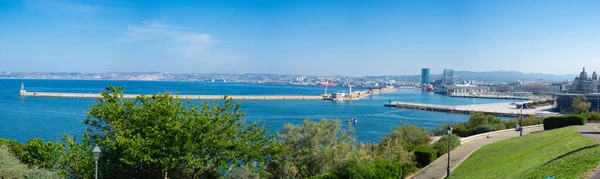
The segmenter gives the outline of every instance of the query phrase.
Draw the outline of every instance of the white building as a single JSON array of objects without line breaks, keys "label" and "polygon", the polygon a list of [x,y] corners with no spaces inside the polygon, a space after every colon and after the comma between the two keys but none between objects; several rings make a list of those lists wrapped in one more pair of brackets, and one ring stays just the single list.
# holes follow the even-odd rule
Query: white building
[{"label": "white building", "polygon": [[345,92],[335,92],[331,94],[331,99],[337,101],[344,100],[344,98],[346,94]]}]

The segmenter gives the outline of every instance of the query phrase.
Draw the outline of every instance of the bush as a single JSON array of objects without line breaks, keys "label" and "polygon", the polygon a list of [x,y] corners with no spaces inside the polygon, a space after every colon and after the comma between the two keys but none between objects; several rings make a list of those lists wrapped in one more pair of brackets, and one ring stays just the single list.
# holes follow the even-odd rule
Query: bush
[{"label": "bush", "polygon": [[394,179],[401,178],[403,173],[402,167],[399,163],[391,161],[379,160],[374,162],[375,166],[375,178],[387,178]]},{"label": "bush", "polygon": [[338,170],[337,172],[320,177],[321,178],[331,179],[338,178],[368,179],[374,178],[381,179],[393,179],[402,178],[403,171],[400,164],[396,162],[383,160],[378,160],[374,162],[352,162],[348,164],[346,168]]},{"label": "bush", "polygon": [[470,128],[465,124],[467,123],[457,123],[459,124],[454,124],[452,125],[453,131],[453,133],[461,137],[467,137],[475,134],[475,130],[474,128]]},{"label": "bush", "polygon": [[25,179],[58,179],[60,178],[58,174],[59,173],[50,170],[34,167],[30,169],[24,176]]},{"label": "bush", "polygon": [[431,135],[426,128],[416,126],[405,122],[401,122],[399,126],[397,126],[395,130],[389,132],[381,139],[381,143],[396,142],[396,141],[407,147],[425,145],[429,144],[431,141]]},{"label": "bush", "polygon": [[[447,135],[442,137],[441,136],[440,140],[433,144],[433,148],[437,151],[438,155],[439,156],[440,156],[447,153],[448,151],[448,139]],[[454,134],[452,134],[450,138],[450,148],[451,150],[456,148],[456,147],[460,146],[460,137]]]},{"label": "bush", "polygon": [[519,120],[517,119],[511,119],[503,121],[503,125],[504,124],[506,129],[514,128],[516,124],[519,124]]},{"label": "bush", "polygon": [[41,169],[34,166],[31,170],[27,165],[21,163],[18,158],[13,155],[8,147],[0,144],[0,178],[15,178],[36,179],[40,178],[47,179],[54,179],[60,178],[57,172],[51,171],[52,170]]},{"label": "bush", "polygon": [[435,160],[437,159],[437,151],[431,147],[429,146],[421,146],[413,148],[414,156],[415,154],[415,159],[420,168],[426,166],[431,163]]},{"label": "bush", "polygon": [[549,130],[553,129],[560,128],[572,125],[583,125],[587,123],[587,116],[583,115],[572,115],[568,116],[554,116],[544,119],[544,130]]},{"label": "bush", "polygon": [[19,159],[14,156],[6,146],[0,145],[0,177],[5,178],[23,178],[23,176],[27,173],[28,169],[28,167],[20,162]]},{"label": "bush", "polygon": [[600,113],[598,112],[590,112],[587,117],[588,121],[600,121]]},{"label": "bush", "polygon": [[476,134],[478,134],[490,132],[495,131],[507,129],[505,128],[507,127],[503,124],[499,123],[497,124],[493,124],[481,125],[476,128]]},{"label": "bush", "polygon": [[22,158],[25,154],[24,149],[24,144],[21,143],[15,140],[8,140],[3,138],[1,139],[0,140],[0,145],[2,145],[7,146],[14,156],[22,160]]},{"label": "bush", "polygon": [[541,124],[543,123],[543,120],[542,119],[532,115],[522,118],[522,125],[525,126]]}]

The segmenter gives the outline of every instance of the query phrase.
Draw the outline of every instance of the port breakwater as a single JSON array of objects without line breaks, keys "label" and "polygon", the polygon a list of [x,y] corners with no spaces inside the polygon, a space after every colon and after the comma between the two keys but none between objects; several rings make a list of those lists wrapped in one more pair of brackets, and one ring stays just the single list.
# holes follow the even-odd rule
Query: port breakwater
[{"label": "port breakwater", "polygon": [[[228,95],[226,99],[241,100],[322,100],[325,98],[322,96],[309,96],[277,95]],[[46,92],[21,92],[20,94],[21,96],[44,97],[51,97],[74,98],[100,98],[103,96],[98,93],[68,93]],[[192,100],[219,100],[224,99],[225,95],[177,95],[179,99]],[[133,99],[143,94],[123,94],[123,98]]]},{"label": "port breakwater", "polygon": [[559,114],[552,112],[548,111],[554,106],[547,106],[539,107],[535,109],[525,109],[521,110],[513,107],[514,105],[510,103],[498,103],[488,104],[472,105],[452,106],[429,104],[412,103],[396,102],[388,104],[384,104],[384,106],[414,110],[419,110],[436,112],[440,112],[460,114],[469,114],[473,112],[478,112],[486,114],[490,114],[495,116],[504,117],[518,117],[524,115],[532,115],[540,117],[544,117],[557,115]]}]

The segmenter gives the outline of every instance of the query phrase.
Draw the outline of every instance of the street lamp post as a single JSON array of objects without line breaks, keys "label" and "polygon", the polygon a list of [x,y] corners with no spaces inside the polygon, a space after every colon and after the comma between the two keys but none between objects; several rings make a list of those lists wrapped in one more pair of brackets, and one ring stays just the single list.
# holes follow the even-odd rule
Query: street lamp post
[{"label": "street lamp post", "polygon": [[98,162],[100,155],[101,151],[99,146],[97,144],[93,149],[93,156],[95,160],[95,178],[98,179]]},{"label": "street lamp post", "polygon": [[523,127],[522,123],[523,119],[522,121],[523,113],[522,114],[523,106],[523,105],[521,105],[521,109],[520,113],[521,113],[519,117],[520,117],[519,123],[520,123],[519,127],[520,135],[521,137],[523,132]]},{"label": "street lamp post", "polygon": [[447,178],[451,177],[450,176],[450,142],[451,136],[450,136],[452,133],[452,128],[450,124],[447,129],[448,138],[447,142],[448,140],[448,157],[447,174]]}]

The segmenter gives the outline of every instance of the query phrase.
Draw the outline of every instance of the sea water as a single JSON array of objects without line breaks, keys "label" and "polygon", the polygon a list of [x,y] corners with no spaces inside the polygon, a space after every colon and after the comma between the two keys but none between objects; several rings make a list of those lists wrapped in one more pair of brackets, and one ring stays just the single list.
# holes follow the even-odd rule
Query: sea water
[{"label": "sea water", "polygon": [[[48,140],[59,140],[62,133],[79,135],[85,130],[85,126],[82,122],[86,117],[86,112],[96,99],[82,98],[35,97],[22,97],[18,95],[22,81],[27,92],[59,92],[82,93],[98,93],[108,85],[125,86],[125,93],[136,94],[147,94],[168,92],[183,94],[212,95],[321,95],[324,91],[324,87],[263,84],[221,83],[201,82],[134,81],[85,80],[26,80],[0,79],[0,137],[25,142],[30,138],[39,137]],[[354,128],[353,136],[362,142],[368,142],[372,139],[378,140],[402,121],[429,128],[442,123],[450,123],[468,120],[469,115],[443,113],[391,108],[382,106],[390,101],[395,101],[447,105],[465,105],[504,102],[510,102],[509,100],[472,98],[458,98],[430,93],[426,93],[413,89],[399,89],[392,92],[379,94],[352,101],[296,100],[237,101],[242,104],[242,109],[246,114],[244,118],[250,121],[257,121],[263,124],[272,133],[282,129],[285,123],[301,124],[304,119],[319,120],[324,118],[341,120],[344,129]],[[347,91],[347,89],[338,87],[328,87],[328,92],[341,91]],[[359,121],[351,126],[344,121],[351,118],[355,118]],[[365,89],[352,89],[356,91]]]}]

